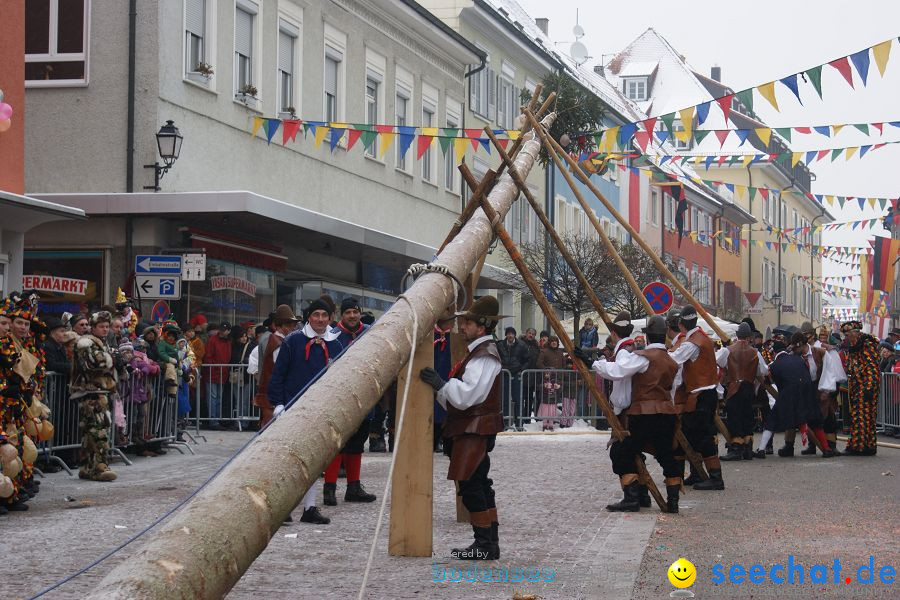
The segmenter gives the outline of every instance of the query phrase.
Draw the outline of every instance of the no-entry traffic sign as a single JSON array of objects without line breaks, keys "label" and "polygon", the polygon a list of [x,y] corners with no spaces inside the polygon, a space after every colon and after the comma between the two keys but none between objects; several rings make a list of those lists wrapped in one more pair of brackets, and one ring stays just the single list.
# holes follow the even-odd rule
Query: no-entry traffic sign
[{"label": "no-entry traffic sign", "polygon": [[643,288],[642,292],[656,315],[667,312],[672,306],[674,301],[674,296],[671,288],[666,283],[656,281],[648,284]]}]

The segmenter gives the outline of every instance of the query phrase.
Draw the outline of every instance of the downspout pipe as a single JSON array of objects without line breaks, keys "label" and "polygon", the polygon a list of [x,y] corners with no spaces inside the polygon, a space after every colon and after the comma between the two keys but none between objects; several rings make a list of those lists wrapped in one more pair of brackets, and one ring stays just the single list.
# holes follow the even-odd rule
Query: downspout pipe
[{"label": "downspout pipe", "polygon": [[133,158],[135,150],[135,82],[136,76],[135,72],[136,58],[136,13],[137,0],[129,0],[129,31],[128,54],[128,77],[127,100],[127,119],[126,166],[126,192],[131,194],[134,190],[133,178],[134,174]]},{"label": "downspout pipe", "polygon": [[[471,87],[471,82],[467,81],[474,75],[485,69],[487,65],[487,56],[483,54],[480,58],[480,64],[472,68],[464,73],[464,78]],[[460,210],[463,211],[470,194],[470,192],[465,185],[461,185],[461,206]],[[466,110],[463,110],[461,116],[462,124],[462,128],[466,128],[465,115]],[[469,93],[467,92],[466,96],[468,97]]]}]

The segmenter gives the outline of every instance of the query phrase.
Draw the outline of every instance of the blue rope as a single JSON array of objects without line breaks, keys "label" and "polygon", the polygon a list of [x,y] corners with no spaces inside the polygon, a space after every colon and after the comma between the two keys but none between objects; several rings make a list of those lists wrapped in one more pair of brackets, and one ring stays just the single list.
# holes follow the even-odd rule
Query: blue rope
[{"label": "blue rope", "polygon": [[[274,418],[246,442],[200,486],[184,499],[145,528],[133,536],[78,571],[68,576],[30,597],[29,600],[39,598],[56,589],[90,570],[109,558],[150,531],[170,516],[179,510],[205,488],[259,436],[263,433],[274,420]],[[285,411],[289,409],[305,392],[312,385],[326,372],[328,365],[315,374],[312,380],[303,387],[285,407]],[[349,347],[343,349],[334,359],[335,361],[341,357]]]}]

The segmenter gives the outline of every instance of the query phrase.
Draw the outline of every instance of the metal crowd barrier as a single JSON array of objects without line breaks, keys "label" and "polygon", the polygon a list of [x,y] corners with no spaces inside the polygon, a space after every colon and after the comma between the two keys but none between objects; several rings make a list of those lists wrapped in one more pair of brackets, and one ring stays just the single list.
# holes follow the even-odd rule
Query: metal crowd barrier
[{"label": "metal crowd barrier", "polygon": [[[519,410],[517,414],[517,427],[522,428],[526,420],[538,420],[546,427],[571,427],[579,420],[587,422],[595,426],[602,417],[598,412],[587,387],[577,371],[569,369],[529,369],[521,372],[519,379]],[[602,387],[602,379],[596,382]],[[512,385],[514,393],[516,386]]]},{"label": "metal crowd barrier", "polygon": [[78,450],[81,446],[81,437],[79,433],[79,423],[78,406],[76,402],[70,402],[68,396],[68,375],[54,372],[47,372],[44,387],[44,394],[42,401],[51,411],[50,419],[54,427],[54,434],[52,439],[38,444],[39,454],[67,471],[68,475],[73,475],[71,468],[64,460],[54,453],[65,450]]},{"label": "metal crowd barrier", "polygon": [[208,428],[215,428],[224,422],[230,424],[239,431],[255,426],[259,423],[260,409],[251,403],[257,387],[257,375],[250,375],[245,364],[227,364],[225,365],[201,365],[194,392],[194,402],[189,420],[199,429],[202,421]]},{"label": "metal crowd barrier", "polygon": [[882,373],[882,378],[877,411],[876,424],[879,431],[895,435],[900,434],[900,374],[892,373]]}]

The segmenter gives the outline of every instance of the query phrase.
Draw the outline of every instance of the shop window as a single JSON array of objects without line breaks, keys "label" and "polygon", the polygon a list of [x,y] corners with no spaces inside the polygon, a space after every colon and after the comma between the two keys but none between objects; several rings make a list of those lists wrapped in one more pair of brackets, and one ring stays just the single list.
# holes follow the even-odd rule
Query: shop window
[{"label": "shop window", "polygon": [[105,281],[105,252],[101,250],[64,251],[60,250],[27,250],[23,256],[23,281],[25,289],[36,289],[42,297],[39,301],[39,314],[60,316],[64,311],[72,314],[87,313],[97,310],[104,302],[103,294]]}]

